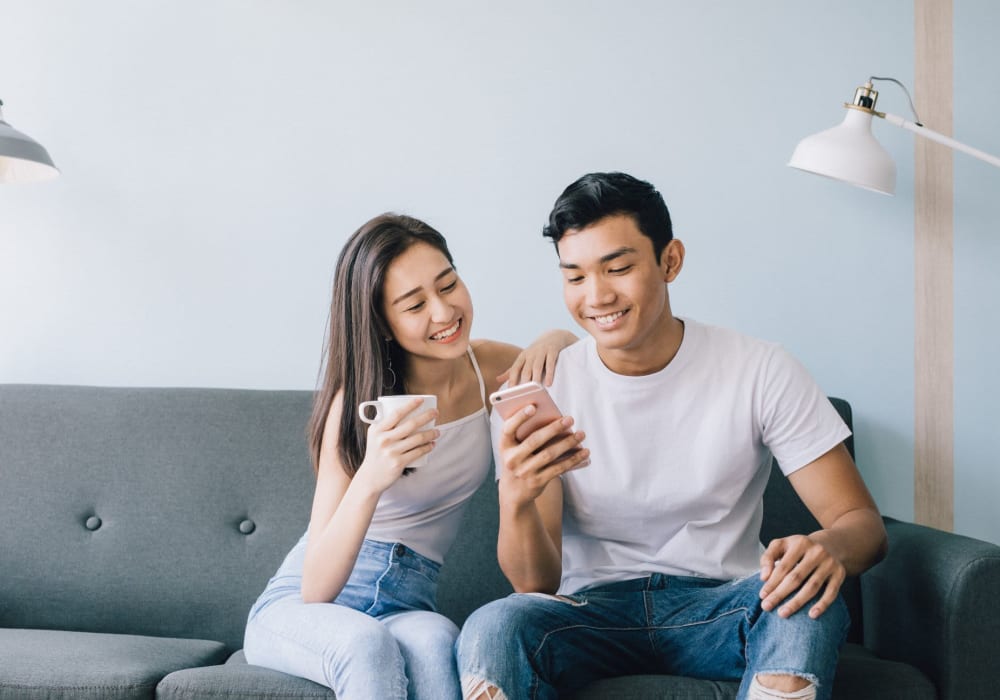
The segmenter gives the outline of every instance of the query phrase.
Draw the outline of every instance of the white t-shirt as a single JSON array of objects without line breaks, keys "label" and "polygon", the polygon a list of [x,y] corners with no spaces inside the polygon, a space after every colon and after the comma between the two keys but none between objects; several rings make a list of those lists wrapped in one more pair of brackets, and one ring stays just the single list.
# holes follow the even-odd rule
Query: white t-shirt
[{"label": "white t-shirt", "polygon": [[[575,429],[586,432],[585,446],[591,450],[591,465],[563,475],[563,552],[561,593],[571,593],[592,585],[636,578],[653,572],[728,580],[748,575],[759,569],[762,500],[773,452],[786,476],[816,459],[847,438],[851,433],[804,367],[778,345],[686,319],[683,340],[675,358],[660,372],[636,377],[616,374],[603,365],[591,336],[561,352],[550,392],[563,413],[575,417]],[[494,442],[500,423],[494,419]]]}]

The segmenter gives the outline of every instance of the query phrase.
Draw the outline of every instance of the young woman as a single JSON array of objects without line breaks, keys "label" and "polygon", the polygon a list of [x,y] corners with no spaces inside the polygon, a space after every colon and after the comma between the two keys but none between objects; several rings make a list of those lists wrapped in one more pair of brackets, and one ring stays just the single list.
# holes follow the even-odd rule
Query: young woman
[{"label": "young woman", "polygon": [[[324,382],[317,394],[310,429],[311,452],[317,480],[308,531],[287,557],[250,612],[245,638],[246,661],[327,684],[344,700],[410,698],[441,700],[461,696],[452,647],[458,631],[450,620],[435,612],[436,581],[443,558],[454,540],[466,504],[489,472],[492,456],[486,395],[496,389],[510,367],[511,383],[550,376],[558,350],[577,339],[566,331],[550,331],[523,354],[514,346],[486,340],[470,341],[473,312],[470,296],[454,266],[445,239],[427,224],[407,216],[384,214],[364,224],[347,242],[336,264]],[[437,410],[417,410],[419,398],[368,427],[358,419],[358,405],[379,395],[435,394]],[[425,454],[430,463],[415,470],[407,466]],[[436,427],[421,429],[433,416]]]}]

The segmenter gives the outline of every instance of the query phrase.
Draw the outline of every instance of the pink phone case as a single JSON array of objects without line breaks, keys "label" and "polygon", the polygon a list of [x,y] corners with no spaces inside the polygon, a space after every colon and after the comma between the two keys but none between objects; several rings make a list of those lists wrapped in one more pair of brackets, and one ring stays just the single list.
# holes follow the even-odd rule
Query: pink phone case
[{"label": "pink phone case", "polygon": [[519,441],[523,440],[538,428],[548,424],[562,415],[545,387],[536,382],[529,382],[497,391],[490,396],[490,401],[502,418],[507,419],[519,410],[530,404],[534,404],[536,408],[536,413],[520,426],[515,436]]}]

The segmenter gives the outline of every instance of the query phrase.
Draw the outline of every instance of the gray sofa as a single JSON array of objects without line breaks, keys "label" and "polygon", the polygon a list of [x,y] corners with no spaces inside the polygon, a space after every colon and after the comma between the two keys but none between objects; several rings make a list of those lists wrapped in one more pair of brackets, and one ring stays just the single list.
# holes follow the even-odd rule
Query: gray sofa
[{"label": "gray sofa", "polygon": [[[305,447],[304,428],[310,408],[310,392],[203,389],[148,389],[0,384],[0,698],[332,698],[332,692],[310,682],[246,664],[240,651],[247,610],[285,553],[306,527],[313,479]],[[1000,547],[889,519],[890,553],[887,560],[845,588],[855,624],[837,672],[835,698],[975,699],[1000,696]],[[495,562],[496,486],[489,479],[474,499],[460,537],[442,574],[439,608],[460,624],[475,607],[510,591]],[[578,700],[602,698],[732,698],[737,684],[662,676],[632,676],[597,682],[573,696]],[[763,537],[807,531],[814,523],[778,471],[768,488]],[[833,401],[849,421],[847,403]]]}]

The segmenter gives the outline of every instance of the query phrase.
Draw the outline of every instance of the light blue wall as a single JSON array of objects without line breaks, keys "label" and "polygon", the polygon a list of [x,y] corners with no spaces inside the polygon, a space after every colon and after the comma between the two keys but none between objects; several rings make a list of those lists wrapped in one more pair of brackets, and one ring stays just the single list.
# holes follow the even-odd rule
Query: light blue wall
[{"label": "light blue wall", "polygon": [[[1000,394],[1000,330],[998,309],[1000,298],[1000,170],[963,155],[954,156],[955,195],[955,530],[1000,543],[1000,411],[997,398]],[[992,0],[955,0],[955,88],[954,137],[961,141],[1000,157],[1000,55],[995,36],[1000,24],[1000,5]]]},{"label": "light blue wall", "polygon": [[[0,188],[0,381],[309,388],[315,382],[333,262],[345,237],[370,215],[392,208],[424,217],[448,236],[476,303],[475,335],[526,343],[543,327],[572,325],[562,306],[554,254],[538,233],[552,202],[564,186],[587,170],[622,169],[655,182],[667,198],[689,258],[671,294],[676,312],[782,342],[804,361],[827,392],[848,398],[855,406],[859,465],[885,513],[912,518],[913,364],[912,136],[881,123],[875,132],[899,165],[899,195],[888,199],[785,168],[797,139],[838,122],[855,87],[875,72],[913,84],[912,2],[540,2],[175,2],[0,0],[0,89],[9,122],[43,141],[64,172],[59,182],[35,188]],[[958,387],[959,526],[1000,541],[989,499],[976,484],[997,485],[982,455],[992,441],[976,381],[988,368],[997,339],[981,296],[997,293],[990,262],[1000,260],[988,230],[997,174],[966,170],[955,160],[960,199],[957,358],[964,363]],[[969,34],[970,57],[957,50],[956,132],[1000,151],[983,115],[995,115],[997,51],[986,46],[997,14],[989,2],[961,2],[956,10],[957,48]],[[887,86],[880,106],[905,114],[904,96]],[[973,93],[979,82],[992,87],[993,98]]]}]

